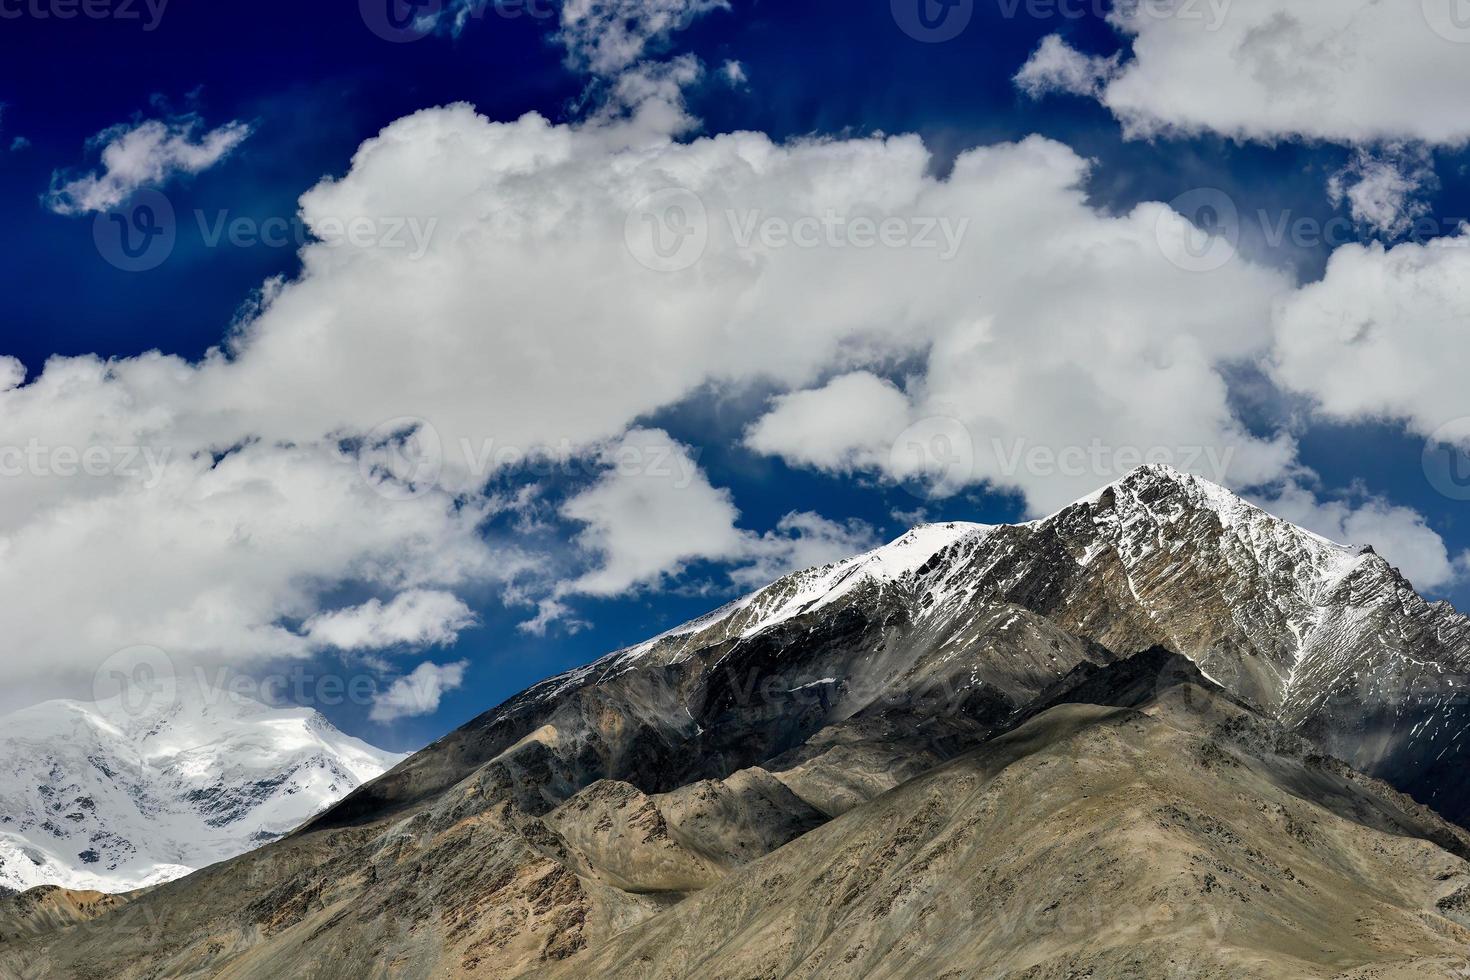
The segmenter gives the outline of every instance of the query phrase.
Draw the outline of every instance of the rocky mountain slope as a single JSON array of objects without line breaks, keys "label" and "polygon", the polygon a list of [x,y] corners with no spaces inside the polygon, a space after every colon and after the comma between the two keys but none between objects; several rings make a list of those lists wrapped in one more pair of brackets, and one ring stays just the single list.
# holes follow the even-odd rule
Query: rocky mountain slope
[{"label": "rocky mountain slope", "polygon": [[138,710],[122,710],[120,703],[46,702],[0,719],[0,887],[21,890],[45,884],[116,893],[175,878],[278,838],[402,759],[341,733],[314,710],[274,707],[223,692],[218,697],[184,696]]},{"label": "rocky mountain slope", "polygon": [[1162,468],[1146,468],[1045,520],[1012,527],[953,525],[920,528],[871,554],[794,575],[681,628],[535,687],[431,745],[280,842],[133,897],[84,921],[0,940],[0,966],[48,976],[966,976],[1446,976],[1467,967],[1470,840],[1423,803],[1460,818],[1466,811],[1460,683],[1470,665],[1466,621],[1446,606],[1427,604],[1376,554],[1327,542],[1258,511],[1217,487]]},{"label": "rocky mountain slope", "polygon": [[[585,747],[581,761],[597,766],[646,768],[650,779],[677,784],[710,768],[711,758],[752,760],[776,749],[796,747],[831,719],[871,713],[885,702],[942,722],[983,727],[1005,717],[1075,665],[1161,645],[1185,655],[1225,689],[1365,771],[1380,775],[1455,819],[1470,818],[1466,733],[1470,724],[1470,620],[1444,603],[1428,603],[1372,548],[1337,545],[1259,510],[1218,486],[1159,465],[1145,468],[1044,520],[1013,526],[954,524],[920,527],[873,553],[795,574],[669,633],[539,685],[451,734],[332,811],[331,822],[417,802],[493,760],[513,772],[513,760],[547,750],[566,766]],[[587,712],[611,703],[628,712],[637,735],[607,746]],[[535,736],[502,759],[500,754],[554,717],[558,748]],[[569,787],[581,778],[569,769],[560,774]]]},{"label": "rocky mountain slope", "polygon": [[833,978],[1098,977],[1170,978],[1452,976],[1467,963],[1470,838],[1392,792],[1282,735],[1202,680],[1159,687],[1151,674],[1137,700],[1116,668],[1105,668],[1088,704],[1056,703],[1018,727],[860,807],[618,936],[536,974],[550,978],[813,977]]}]

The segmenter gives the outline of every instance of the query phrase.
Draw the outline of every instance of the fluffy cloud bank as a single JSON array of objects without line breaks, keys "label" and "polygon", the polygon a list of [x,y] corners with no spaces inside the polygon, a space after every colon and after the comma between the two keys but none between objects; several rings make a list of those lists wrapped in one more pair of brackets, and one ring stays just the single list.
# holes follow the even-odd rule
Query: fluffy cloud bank
[{"label": "fluffy cloud bank", "polygon": [[1208,5],[1188,0],[1153,0],[1114,5],[1107,19],[1130,42],[1131,58],[1111,66],[1076,52],[1058,38],[1048,38],[1018,78],[1032,91],[1051,89],[1095,95],[1135,137],[1214,132],[1235,138],[1270,141],[1298,137],[1348,143],[1407,140],[1458,146],[1470,138],[1470,105],[1460,96],[1470,84],[1470,31],[1455,14],[1457,0],[1387,3],[1376,0],[1246,0]]},{"label": "fluffy cloud bank", "polygon": [[[394,643],[420,645],[441,641],[468,623],[462,607],[430,604],[415,590],[492,579],[515,562],[509,554],[493,555],[475,531],[489,504],[462,505],[440,492],[402,503],[379,495],[363,480],[353,460],[318,448],[243,447],[216,461],[208,452],[170,458],[153,478],[121,471],[130,450],[96,457],[109,465],[91,474],[66,461],[72,446],[100,447],[102,443],[54,443],[48,470],[30,480],[0,481],[17,505],[0,526],[0,582],[10,675],[95,666],[113,651],[139,642],[151,643],[179,657],[243,661],[305,656],[322,645],[345,650],[377,650]],[[322,618],[319,613],[327,595],[345,581],[400,596],[385,607],[366,606]],[[7,415],[7,436],[26,423]]]},{"label": "fluffy cloud bank", "polygon": [[577,542],[585,550],[601,556],[600,566],[567,585],[567,592],[591,595],[617,595],[635,586],[653,584],[666,574],[677,574],[685,562],[699,558],[722,559],[739,557],[743,538],[734,525],[739,513],[727,492],[712,487],[684,446],[675,443],[662,430],[632,430],[602,455],[609,469],[594,486],[570,499],[561,509],[564,516],[585,526]]},{"label": "fluffy cloud bank", "polygon": [[[308,246],[303,276],[272,290],[260,315],[242,329],[230,351],[186,372],[175,392],[191,425],[206,419],[228,439],[249,431],[271,441],[368,432],[388,418],[417,417],[430,421],[443,447],[442,482],[452,490],[472,490],[484,475],[487,449],[587,451],[619,437],[637,420],[711,383],[771,382],[798,391],[857,361],[922,356],[927,367],[907,382],[894,423],[936,416],[959,418],[981,439],[970,483],[992,480],[1031,495],[1038,508],[1087,492],[1111,471],[1063,478],[1005,466],[1012,444],[1230,448],[1241,480],[1270,479],[1291,459],[1289,443],[1251,436],[1233,418],[1219,364],[1256,355],[1269,345],[1271,303],[1291,285],[1282,274],[1241,260],[1207,277],[1188,270],[1194,228],[1163,205],[1149,204],[1116,218],[1093,210],[1079,188],[1089,165],[1063,145],[1037,138],[966,152],[945,181],[929,175],[929,154],[915,137],[776,142],[746,132],[679,142],[671,137],[683,121],[664,88],[654,86],[628,117],[557,127],[533,114],[511,123],[490,122],[463,105],[417,112],[361,146],[346,178],[322,183],[301,199],[307,227],[404,214],[437,228],[421,258],[385,248]],[[764,426],[770,453],[800,446],[801,432]],[[901,431],[882,431],[856,450],[882,454]]]},{"label": "fluffy cloud bank", "polygon": [[[941,180],[917,137],[776,141],[756,132],[680,140],[688,124],[677,91],[696,74],[678,64],[625,76],[614,107],[580,123],[555,125],[536,114],[498,123],[461,104],[429,109],[396,121],[359,148],[345,177],[325,180],[301,197],[301,218],[324,238],[303,248],[299,276],[266,284],[256,309],[218,350],[195,362],[156,353],[110,361],[56,357],[28,384],[15,361],[0,360],[0,465],[19,467],[0,483],[0,624],[13,650],[8,675],[93,667],[110,652],[137,643],[236,661],[307,654],[324,646],[367,651],[442,643],[470,624],[459,590],[543,573],[530,557],[488,546],[480,530],[505,504],[483,490],[498,469],[529,454],[601,459],[604,471],[563,505],[587,569],[520,588],[550,621],[569,597],[651,587],[699,560],[722,563],[742,582],[866,547],[872,531],[797,512],[770,530],[742,527],[731,499],[696,467],[693,451],[639,421],[710,387],[774,386],[785,392],[747,432],[748,446],[798,465],[949,489],[987,484],[1019,492],[1034,513],[1068,502],[1153,455],[1238,486],[1271,483],[1292,473],[1295,447],[1287,434],[1249,432],[1232,409],[1225,370],[1276,353],[1279,373],[1295,387],[1333,386],[1292,366],[1318,344],[1358,368],[1331,310],[1363,287],[1346,267],[1317,294],[1241,258],[1208,275],[1195,272],[1199,232],[1166,206],[1150,202],[1118,216],[1093,209],[1081,188],[1090,165],[1067,147],[1040,137],[967,151]],[[1344,250],[1334,268],[1361,264],[1402,282],[1379,294],[1421,304],[1419,275],[1438,288],[1445,316],[1463,308],[1448,255]],[[1441,409],[1386,383],[1375,403],[1432,417]],[[1360,411],[1363,395],[1314,389],[1327,410]],[[665,470],[619,468],[619,454],[665,452]],[[392,227],[433,228],[420,248],[395,247]],[[347,587],[376,597],[342,610],[333,599]],[[381,235],[331,234],[364,223]]]}]

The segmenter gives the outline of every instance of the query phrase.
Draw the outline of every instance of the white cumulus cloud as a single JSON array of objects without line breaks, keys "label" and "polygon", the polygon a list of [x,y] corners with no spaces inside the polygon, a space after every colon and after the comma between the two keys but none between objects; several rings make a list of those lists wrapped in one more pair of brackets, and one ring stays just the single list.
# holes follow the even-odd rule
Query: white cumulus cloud
[{"label": "white cumulus cloud", "polygon": [[603,462],[610,468],[593,486],[570,499],[562,508],[563,516],[584,526],[577,540],[582,549],[600,557],[600,566],[565,586],[566,594],[617,595],[637,586],[654,584],[664,575],[677,573],[685,562],[696,559],[722,559],[739,555],[744,544],[735,524],[738,514],[728,492],[712,486],[687,449],[659,430],[636,429],[603,450]]},{"label": "white cumulus cloud", "polygon": [[871,550],[880,543],[873,528],[862,520],[832,521],[812,512],[792,512],[783,516],[773,531],[748,538],[745,559],[751,563],[733,569],[730,576],[736,584],[757,589],[791,572],[826,564]]},{"label": "white cumulus cloud", "polygon": [[[1229,456],[1229,472],[1202,471],[1244,487],[1283,478],[1296,463],[1288,433],[1250,433],[1233,411],[1225,370],[1275,353],[1281,375],[1300,388],[1338,383],[1293,369],[1295,354],[1326,347],[1324,363],[1364,373],[1335,308],[1356,298],[1351,265],[1398,283],[1380,295],[1432,315],[1412,323],[1385,305],[1376,318],[1409,338],[1459,343],[1443,316],[1462,310],[1456,260],[1436,252],[1340,252],[1321,293],[1241,257],[1208,276],[1191,270],[1189,222],[1157,202],[1114,216],[1091,207],[1083,190],[1089,164],[1066,146],[1040,137],[969,150],[940,178],[922,141],[912,136],[777,141],[752,131],[676,140],[689,123],[676,91],[688,68],[676,66],[629,80],[620,112],[557,125],[536,114],[494,122],[464,104],[427,109],[394,122],[359,148],[348,170],[302,195],[301,219],[316,231],[367,220],[382,234],[307,244],[298,276],[266,284],[258,308],[203,359],[55,357],[27,384],[15,360],[0,360],[0,466],[19,468],[0,482],[0,619],[10,651],[0,678],[92,669],[111,651],[139,643],[244,663],[319,650],[312,629],[369,647],[394,635],[437,642],[458,619],[395,624],[394,600],[343,611],[332,600],[346,588],[384,597],[420,590],[452,596],[540,569],[479,532],[503,505],[482,489],[500,461],[548,447],[560,458],[604,456],[607,472],[571,497],[562,516],[582,531],[573,548],[587,565],[527,596],[555,602],[652,586],[694,562],[714,561],[744,580],[867,546],[865,531],[801,512],[774,529],[742,526],[732,498],[698,469],[694,451],[639,422],[702,391],[774,386],[781,394],[746,436],[755,449],[802,466],[902,480],[927,469],[921,451],[941,439],[905,440],[914,426],[945,419],[943,470],[953,485],[1011,488],[1043,512],[1118,476],[1151,448]],[[1362,392],[1318,392],[1323,405],[1357,413],[1368,403],[1436,415],[1415,383],[1441,379],[1455,361],[1424,348],[1398,354],[1404,373]],[[365,479],[357,448],[403,430],[408,418],[427,457],[412,481]],[[667,471],[618,469],[618,450],[668,450]],[[418,248],[392,247],[408,218],[433,231]],[[701,247],[673,269],[652,260],[691,236]]]},{"label": "white cumulus cloud", "polygon": [[1285,387],[1311,396],[1321,414],[1344,421],[1400,419],[1419,435],[1430,435],[1442,426],[1470,414],[1464,394],[1463,366],[1470,357],[1470,255],[1470,234],[1423,244],[1405,243],[1389,249],[1380,244],[1342,246],[1332,255],[1324,277],[1283,299],[1275,315],[1274,375]]},{"label": "white cumulus cloud", "polygon": [[[1135,137],[1212,132],[1236,138],[1269,141],[1301,137],[1353,144],[1405,140],[1457,147],[1470,138],[1470,104],[1460,96],[1470,82],[1470,58],[1464,57],[1470,36],[1450,15],[1457,0],[1393,3],[1370,0],[1221,0],[1211,2],[1171,1],[1113,5],[1108,20],[1129,43],[1130,55],[1096,92],[1098,98]],[[1064,41],[1046,42],[1020,77],[1044,76],[1048,65],[1079,64],[1080,54],[1063,57]]]},{"label": "white cumulus cloud", "polygon": [[[314,230],[361,219],[383,223],[382,237],[308,244],[299,277],[272,284],[223,349],[195,362],[160,354],[118,359],[56,357],[27,385],[11,360],[0,393],[0,448],[119,452],[131,471],[83,477],[49,457],[0,482],[0,548],[10,597],[0,617],[15,650],[7,674],[81,668],[135,642],[239,660],[304,653],[313,643],[292,625],[333,610],[326,597],[345,583],[383,594],[501,580],[527,568],[525,557],[490,549],[475,531],[499,506],[479,492],[501,451],[600,452],[647,415],[709,385],[761,382],[800,392],[837,369],[914,354],[927,366],[902,389],[911,414],[956,412],[984,437],[1070,443],[1094,437],[1238,445],[1246,474],[1274,472],[1291,450],[1246,435],[1233,418],[1216,364],[1257,350],[1270,299],[1285,286],[1279,275],[1243,262],[1219,276],[1197,277],[1178,266],[1157,229],[1184,221],[1157,204],[1114,218],[1090,209],[1079,187],[1087,165],[1066,147],[1039,138],[969,152],[943,181],[930,175],[930,156],[916,137],[776,142],[758,132],[674,141],[685,121],[665,86],[641,89],[652,111],[555,126],[536,114],[496,123],[461,105],[425,110],[395,122],[361,147],[344,177],[326,180],[301,197],[302,220]],[[577,580],[577,591],[600,595],[650,582],[694,559],[741,566],[762,560],[727,496],[700,474],[680,491],[634,476],[591,488],[566,515],[586,528],[580,544],[601,563]],[[641,215],[670,187],[699,201],[709,241],[699,262],[671,274],[644,266]],[[403,418],[420,419],[438,457],[399,500],[363,477],[353,446]],[[899,234],[803,248],[741,238],[750,221],[803,222],[830,216]],[[992,453],[970,475],[1022,488],[1038,507],[1091,490],[1106,473],[1066,478],[1000,470]],[[391,248],[387,228],[409,216],[435,230],[421,249]],[[946,261],[940,217],[972,222]],[[770,427],[769,452],[796,451],[798,432]],[[682,540],[657,540],[675,516],[689,532]],[[843,453],[868,436],[848,430]]]}]

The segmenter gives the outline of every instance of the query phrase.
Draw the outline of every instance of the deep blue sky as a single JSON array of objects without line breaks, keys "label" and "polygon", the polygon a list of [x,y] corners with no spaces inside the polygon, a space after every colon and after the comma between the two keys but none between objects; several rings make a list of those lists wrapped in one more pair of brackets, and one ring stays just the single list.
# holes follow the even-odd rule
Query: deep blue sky
[{"label": "deep blue sky", "polygon": [[[173,0],[155,31],[127,21],[0,19],[0,147],[24,136],[29,148],[0,151],[0,222],[6,241],[0,272],[0,352],[20,357],[35,374],[50,354],[130,355],[154,348],[195,358],[222,340],[236,311],[263,279],[297,269],[294,248],[206,247],[192,219],[181,220],[179,247],[162,267],[140,275],[117,270],[93,247],[90,218],[62,218],[40,203],[54,170],[92,166],[85,141],[110,125],[167,110],[198,112],[211,127],[238,118],[256,126],[251,138],[220,167],[169,188],[178,212],[265,218],[294,215],[296,198],[324,176],[344,173],[356,146],[396,118],[428,106],[467,100],[491,118],[511,118],[534,108],[554,120],[574,119],[586,80],[565,68],[545,22],[485,17],[456,37],[390,45],[371,33],[352,2],[250,5]],[[1323,183],[1348,157],[1345,149],[1292,143],[1266,148],[1213,138],[1125,142],[1113,117],[1091,101],[1060,97],[1037,103],[1018,95],[1010,79],[1043,36],[1061,29],[1082,49],[1112,50],[1111,32],[1095,20],[1004,18],[995,3],[980,3],[970,28],[948,44],[919,44],[897,28],[887,0],[734,0],[733,12],[711,14],[672,40],[673,52],[692,52],[714,67],[730,57],[744,63],[751,84],[743,92],[712,84],[694,91],[690,104],[708,132],[754,128],[776,137],[918,132],[944,165],[962,148],[1039,133],[1062,140],[1099,163],[1090,189],[1098,205],[1119,210],[1205,185],[1227,189],[1245,208],[1332,218]],[[436,660],[465,656],[473,663],[465,686],[448,697],[440,714],[383,727],[366,724],[363,709],[324,707],[341,725],[394,749],[419,745],[542,677],[658,631],[721,602],[729,596],[661,594],[578,604],[591,630],[527,637],[513,628],[526,614],[481,596],[482,626]],[[921,504],[902,490],[837,480],[792,469],[731,445],[748,419],[706,398],[651,421],[704,448],[701,460],[714,484],[731,488],[748,527],[764,530],[790,510],[815,510],[832,519],[862,518],[892,536],[904,529],[893,514]],[[1437,495],[1419,470],[1420,443],[1388,426],[1314,429],[1303,438],[1302,457],[1333,488],[1356,482],[1423,512],[1456,552],[1470,546],[1463,506]],[[978,493],[928,505],[931,519],[1010,520],[1021,515],[1018,499]],[[1460,160],[1441,161],[1436,214],[1470,214],[1470,193]],[[1309,279],[1321,272],[1326,246],[1278,256]]]}]

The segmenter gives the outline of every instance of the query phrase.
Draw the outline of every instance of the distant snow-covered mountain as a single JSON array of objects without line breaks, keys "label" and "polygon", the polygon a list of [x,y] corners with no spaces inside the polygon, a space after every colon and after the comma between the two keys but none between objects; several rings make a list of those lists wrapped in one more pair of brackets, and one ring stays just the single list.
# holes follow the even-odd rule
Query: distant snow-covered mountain
[{"label": "distant snow-covered mountain", "polygon": [[244,852],[287,833],[364,782],[378,776],[404,758],[341,733],[316,711],[298,707],[273,707],[236,695],[220,693],[210,696],[180,697],[137,714],[117,702],[50,701],[0,718],[0,887],[21,890],[45,884],[115,893],[167,880]]}]

